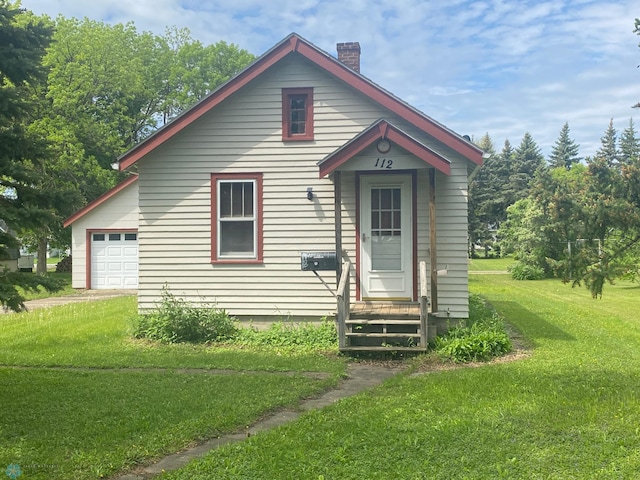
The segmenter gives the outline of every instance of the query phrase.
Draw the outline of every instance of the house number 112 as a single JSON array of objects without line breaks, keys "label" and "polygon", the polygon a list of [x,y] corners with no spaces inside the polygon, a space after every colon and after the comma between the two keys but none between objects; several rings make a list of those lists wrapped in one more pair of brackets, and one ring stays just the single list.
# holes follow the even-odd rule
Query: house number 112
[{"label": "house number 112", "polygon": [[374,167],[384,169],[392,169],[393,161],[394,160],[382,158],[377,158]]}]

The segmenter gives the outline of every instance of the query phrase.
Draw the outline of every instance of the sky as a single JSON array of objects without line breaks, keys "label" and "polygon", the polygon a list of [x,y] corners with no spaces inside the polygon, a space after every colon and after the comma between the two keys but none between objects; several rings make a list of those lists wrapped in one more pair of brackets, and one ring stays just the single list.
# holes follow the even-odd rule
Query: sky
[{"label": "sky", "polygon": [[611,119],[619,135],[635,115],[636,131],[640,130],[640,110],[631,107],[640,101],[640,36],[633,33],[635,18],[640,17],[638,0],[305,0],[23,0],[22,7],[39,14],[90,19],[110,23],[133,22],[138,30],[164,34],[166,27],[189,28],[192,37],[207,45],[223,40],[259,56],[293,31],[335,57],[336,43],[356,41],[362,46],[361,73],[376,83],[461,135],[468,135],[477,140],[488,132],[498,152],[506,139],[516,148],[526,131],[531,134],[545,156],[549,155],[564,123],[569,122],[570,135],[580,146],[580,156],[594,155],[600,145],[600,141]]}]

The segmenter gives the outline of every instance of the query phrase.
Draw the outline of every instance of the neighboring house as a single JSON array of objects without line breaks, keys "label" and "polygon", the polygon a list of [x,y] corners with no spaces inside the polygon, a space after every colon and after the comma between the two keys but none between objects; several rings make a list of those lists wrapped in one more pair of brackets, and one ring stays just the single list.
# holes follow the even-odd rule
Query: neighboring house
[{"label": "neighboring house", "polygon": [[[360,46],[356,43],[337,44],[339,60],[292,33],[227,83],[118,159],[121,171],[136,167],[140,180],[109,198],[111,203],[124,194],[132,198],[137,187],[139,218],[119,224],[107,201],[90,206],[66,222],[74,227],[74,285],[98,287],[85,272],[77,250],[90,252],[96,245],[92,232],[138,232],[138,299],[140,311],[155,308],[165,283],[175,295],[194,303],[215,303],[235,316],[252,318],[275,317],[318,318],[336,313],[335,288],[337,277],[334,271],[310,272],[301,269],[301,259],[314,261],[306,252],[322,252],[318,260],[331,262],[330,252],[338,252],[337,276],[341,275],[342,261],[349,261],[351,275],[349,291],[352,302],[417,304],[421,292],[427,291],[434,312],[453,319],[468,317],[467,226],[467,177],[482,164],[483,152],[476,146],[359,74]],[[108,217],[111,223],[95,225],[93,219]],[[420,262],[426,264],[427,276],[420,276]]]},{"label": "neighboring house", "polygon": [[[0,258],[0,270],[7,268],[12,271],[16,271],[19,267],[19,263],[20,253],[18,247],[8,247],[5,251],[5,258]],[[0,219],[0,234],[6,236],[15,237],[15,233],[10,229],[4,220]]]},{"label": "neighboring house", "polygon": [[138,224],[139,220],[137,175],[131,175],[124,181],[95,200],[66,220],[64,226],[72,225],[72,288],[101,289],[136,289],[138,285]]}]

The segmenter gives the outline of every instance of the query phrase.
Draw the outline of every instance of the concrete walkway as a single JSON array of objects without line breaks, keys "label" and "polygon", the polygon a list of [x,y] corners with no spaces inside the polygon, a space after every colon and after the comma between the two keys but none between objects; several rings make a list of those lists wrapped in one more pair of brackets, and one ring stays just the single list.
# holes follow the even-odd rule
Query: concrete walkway
[{"label": "concrete walkway", "polygon": [[[320,409],[341,399],[349,397],[380,384],[385,380],[403,371],[405,367],[400,364],[351,363],[347,367],[347,375],[336,388],[327,391],[319,396],[305,400],[294,409],[284,409],[274,413],[252,425],[244,431],[225,435],[210,440],[181,452],[168,456],[151,465],[139,468],[125,475],[112,477],[118,480],[147,480],[165,471],[177,470],[192,460],[203,456],[209,452],[227,444],[243,441],[249,436],[284,424],[296,420],[305,412],[315,409]],[[73,295],[26,301],[25,304],[28,310],[52,307],[72,303],[92,301],[138,294],[136,290],[83,290]],[[241,372],[220,371],[216,374],[233,374]],[[254,327],[259,328],[263,326],[254,323]]]},{"label": "concrete walkway", "polygon": [[365,390],[378,385],[387,379],[403,371],[404,367],[383,365],[354,363],[347,366],[347,377],[334,389],[328,391],[318,397],[305,400],[300,404],[296,410],[286,409],[279,411],[261,420],[244,431],[225,435],[212,439],[197,446],[176,454],[170,455],[151,465],[137,469],[132,472],[116,478],[118,480],[147,480],[163,472],[179,469],[192,460],[203,456],[213,450],[225,445],[243,441],[249,436],[287,423],[295,420],[308,411],[325,407],[341,399],[355,395]]}]

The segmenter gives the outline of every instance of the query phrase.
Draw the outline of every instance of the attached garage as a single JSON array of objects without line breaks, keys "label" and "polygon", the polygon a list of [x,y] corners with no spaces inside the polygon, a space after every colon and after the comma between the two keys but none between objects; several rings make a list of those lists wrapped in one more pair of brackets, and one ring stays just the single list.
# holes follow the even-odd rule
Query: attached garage
[{"label": "attached garage", "polygon": [[133,175],[82,209],[65,221],[64,225],[72,227],[72,287],[82,289],[138,289],[138,192],[137,175]]},{"label": "attached garage", "polygon": [[91,289],[136,289],[138,285],[138,249],[137,232],[91,232]]}]

